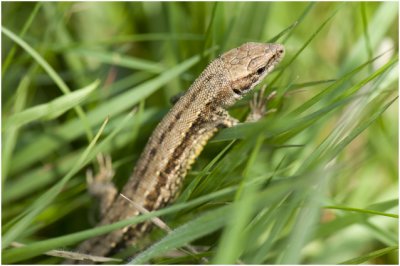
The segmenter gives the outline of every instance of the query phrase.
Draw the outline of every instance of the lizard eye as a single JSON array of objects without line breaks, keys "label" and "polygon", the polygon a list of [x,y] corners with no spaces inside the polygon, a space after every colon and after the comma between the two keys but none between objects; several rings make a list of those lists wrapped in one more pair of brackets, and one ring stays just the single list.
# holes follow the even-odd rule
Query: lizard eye
[{"label": "lizard eye", "polygon": [[233,92],[236,94],[241,96],[241,91],[238,89],[233,89]]},{"label": "lizard eye", "polygon": [[265,71],[266,67],[262,67],[257,70],[257,74],[260,75]]}]

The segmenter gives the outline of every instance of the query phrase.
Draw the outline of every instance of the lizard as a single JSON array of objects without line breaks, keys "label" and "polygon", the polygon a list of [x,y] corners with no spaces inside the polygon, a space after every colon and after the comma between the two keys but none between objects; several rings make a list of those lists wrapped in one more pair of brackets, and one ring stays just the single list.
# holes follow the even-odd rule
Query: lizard
[{"label": "lizard", "polygon": [[[284,46],[280,44],[275,44],[248,42],[221,55],[211,62],[155,128],[136,164],[132,174],[120,193],[149,211],[157,210],[164,207],[175,199],[179,191],[185,176],[209,139],[220,129],[234,126],[240,122],[229,115],[227,109],[249,92],[271,72],[284,56]],[[96,256],[111,256],[129,245],[133,244],[151,229],[151,220],[131,226],[128,226],[101,236],[89,239],[81,243],[77,248],[79,252]],[[99,225],[109,224],[135,216],[140,214],[140,210],[130,205],[129,201],[117,195],[116,188],[112,188],[102,212],[103,217]]]}]

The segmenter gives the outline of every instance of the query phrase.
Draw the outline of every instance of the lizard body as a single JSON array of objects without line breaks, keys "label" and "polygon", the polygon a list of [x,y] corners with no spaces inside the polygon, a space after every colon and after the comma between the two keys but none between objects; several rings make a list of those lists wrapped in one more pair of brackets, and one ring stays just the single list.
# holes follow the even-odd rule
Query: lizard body
[{"label": "lizard body", "polygon": [[[225,109],[233,104],[263,79],[284,56],[284,48],[280,44],[246,43],[225,53],[210,63],[207,67],[158,125],[154,131],[137,163],[132,175],[120,193],[150,211],[159,209],[165,206],[175,198],[185,176],[195,159],[202,150],[208,139],[212,137],[219,128],[230,127],[238,123],[236,119],[231,117]],[[140,238],[150,227],[150,220],[84,241],[78,248],[79,252],[100,256],[110,256]],[[106,211],[100,225],[108,224],[141,214],[127,200],[116,195]]]}]

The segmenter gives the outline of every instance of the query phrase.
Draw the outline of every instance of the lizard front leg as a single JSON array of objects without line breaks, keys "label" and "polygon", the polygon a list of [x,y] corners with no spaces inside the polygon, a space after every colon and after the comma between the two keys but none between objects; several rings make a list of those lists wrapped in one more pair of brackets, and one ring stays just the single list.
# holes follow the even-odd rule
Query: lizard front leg
[{"label": "lizard front leg", "polygon": [[225,128],[232,127],[240,123],[239,120],[238,120],[230,115],[224,108],[220,107],[217,107],[215,112],[211,115],[211,122],[217,126],[217,128]]}]

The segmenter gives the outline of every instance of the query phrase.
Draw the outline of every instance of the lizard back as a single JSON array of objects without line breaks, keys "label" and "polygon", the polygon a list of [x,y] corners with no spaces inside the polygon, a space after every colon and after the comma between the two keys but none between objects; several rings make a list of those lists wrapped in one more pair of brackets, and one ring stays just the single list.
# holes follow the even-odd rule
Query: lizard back
[{"label": "lizard back", "polygon": [[[238,121],[230,116],[225,109],[232,105],[265,77],[283,57],[283,46],[278,44],[246,43],[240,47],[230,50],[210,63],[202,73],[156,127],[138,161],[132,175],[122,190],[122,194],[149,211],[160,209],[165,206],[175,198],[181,186],[184,177],[196,158],[200,153],[208,140],[221,128],[234,126]],[[110,256],[128,245],[133,243],[149,230],[151,222],[147,221],[136,225],[126,227],[98,237],[87,240],[77,248],[81,252],[99,256]],[[140,212],[125,199],[117,195],[100,223],[103,225],[126,219],[140,214]]]}]

